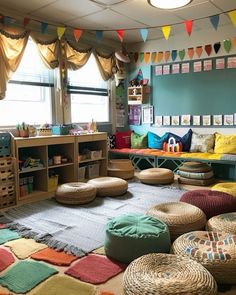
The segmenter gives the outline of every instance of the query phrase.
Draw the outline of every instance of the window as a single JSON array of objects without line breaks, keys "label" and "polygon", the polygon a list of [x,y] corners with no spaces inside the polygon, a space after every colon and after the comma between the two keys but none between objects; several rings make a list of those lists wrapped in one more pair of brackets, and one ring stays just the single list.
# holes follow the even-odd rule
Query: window
[{"label": "window", "polygon": [[53,73],[54,71],[47,68],[40,59],[36,46],[31,39],[29,39],[22,59],[17,71],[13,74],[12,79],[8,82],[6,96],[3,100],[0,100],[0,126],[14,126],[19,123],[25,122],[28,124],[35,124],[52,123],[52,104],[51,95],[53,84]]},{"label": "window", "polygon": [[102,78],[96,63],[95,57],[92,54],[85,66],[80,69],[76,71],[68,71],[68,92],[71,98],[71,119],[73,123],[82,123],[89,122],[93,119],[97,122],[109,122],[109,105],[108,86],[108,82],[105,82]]}]

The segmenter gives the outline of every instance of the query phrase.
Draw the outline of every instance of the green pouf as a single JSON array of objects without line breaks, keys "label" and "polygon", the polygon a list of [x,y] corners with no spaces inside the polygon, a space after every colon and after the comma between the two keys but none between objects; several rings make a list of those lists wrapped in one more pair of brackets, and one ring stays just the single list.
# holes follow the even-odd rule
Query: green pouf
[{"label": "green pouf", "polygon": [[122,215],[115,218],[108,222],[106,226],[106,233],[104,249],[107,256],[116,260],[120,261],[124,263],[129,263],[135,259],[145,254],[152,253],[169,253],[171,244],[169,231],[167,225],[163,222],[159,220],[149,216],[138,214],[128,214],[126,215]]}]

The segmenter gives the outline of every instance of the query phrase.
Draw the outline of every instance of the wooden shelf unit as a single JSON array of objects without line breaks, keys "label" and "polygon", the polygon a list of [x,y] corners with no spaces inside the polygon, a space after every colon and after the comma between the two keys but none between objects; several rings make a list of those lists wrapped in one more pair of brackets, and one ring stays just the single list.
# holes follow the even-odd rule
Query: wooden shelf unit
[{"label": "wooden shelf unit", "polygon": [[142,85],[140,86],[136,86],[128,87],[128,95],[127,93],[128,99],[128,104],[144,104],[148,102],[150,93],[150,86],[148,85]]}]

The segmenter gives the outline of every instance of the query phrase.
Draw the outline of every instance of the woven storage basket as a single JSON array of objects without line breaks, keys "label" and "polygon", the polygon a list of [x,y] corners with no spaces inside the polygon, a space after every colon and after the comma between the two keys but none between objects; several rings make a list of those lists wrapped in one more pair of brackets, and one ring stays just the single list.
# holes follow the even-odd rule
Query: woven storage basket
[{"label": "woven storage basket", "polygon": [[167,224],[170,232],[171,239],[172,241],[181,235],[190,231],[199,230],[204,228],[207,220],[205,215],[203,211],[197,207],[183,202],[171,202],[167,203],[163,203],[153,207],[148,210],[147,215],[151,216],[155,218],[160,219]]},{"label": "woven storage basket", "polygon": [[172,248],[173,253],[179,255],[186,256],[202,264],[213,276],[218,283],[223,284],[236,284],[236,236],[227,233],[221,232],[199,231],[192,231],[194,232],[187,233],[181,236],[174,241]]},{"label": "woven storage basket", "polygon": [[233,213],[228,213],[215,216],[208,220],[207,224],[206,225],[206,230],[211,231],[221,231],[229,233],[236,235],[236,212],[231,212]]},{"label": "woven storage basket", "polygon": [[180,295],[210,295],[217,294],[217,286],[215,281],[211,274],[200,264],[186,257],[182,257],[177,255],[154,253],[156,254],[147,254],[133,261],[127,268],[124,274],[123,280],[124,290],[126,295],[173,295],[171,294]]}]

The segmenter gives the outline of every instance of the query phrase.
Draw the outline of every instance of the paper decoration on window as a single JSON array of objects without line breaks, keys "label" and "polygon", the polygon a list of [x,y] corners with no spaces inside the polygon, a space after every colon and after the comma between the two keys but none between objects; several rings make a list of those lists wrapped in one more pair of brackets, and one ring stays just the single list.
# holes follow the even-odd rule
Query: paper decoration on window
[{"label": "paper decoration on window", "polygon": [[227,68],[236,68],[236,57],[228,57],[227,60]]},{"label": "paper decoration on window", "polygon": [[152,124],[153,122],[153,106],[143,106],[142,109],[142,123],[145,124]]},{"label": "paper decoration on window", "polygon": [[163,116],[163,125],[168,126],[166,125],[170,125],[170,116]]},{"label": "paper decoration on window", "polygon": [[162,75],[162,66],[161,65],[159,66],[155,66],[155,74],[156,76],[161,75]]},{"label": "paper decoration on window", "polygon": [[192,47],[193,48],[188,48],[188,55],[190,59],[192,59],[194,55],[194,48]]},{"label": "paper decoration on window", "polygon": [[144,28],[142,29],[140,29],[140,33],[142,38],[145,43],[148,36],[148,29]]},{"label": "paper decoration on window", "polygon": [[172,116],[171,119],[171,125],[176,126],[180,125],[179,124],[179,116]]},{"label": "paper decoration on window", "polygon": [[167,26],[162,26],[161,30],[162,28],[162,32],[163,34],[165,39],[168,40],[170,34],[171,28],[171,26],[169,25]]},{"label": "paper decoration on window", "polygon": [[203,126],[210,126],[211,124],[211,115],[203,115],[202,118],[202,122]]},{"label": "paper decoration on window", "polygon": [[228,115],[224,115],[224,125],[229,126],[229,125],[233,125],[234,118],[233,114],[231,115],[232,114]]},{"label": "paper decoration on window", "polygon": [[199,58],[201,57],[203,49],[202,50],[202,46],[198,46],[197,48],[196,46],[196,53]]},{"label": "paper decoration on window", "polygon": [[183,49],[179,51],[179,57],[181,61],[184,59],[185,55],[185,49]]},{"label": "paper decoration on window", "polygon": [[177,57],[177,50],[173,50],[172,49],[171,54],[172,61],[175,61]]},{"label": "paper decoration on window", "polygon": [[202,62],[201,61],[197,61],[193,63],[193,71],[196,72],[201,72],[202,70]]},{"label": "paper decoration on window", "polygon": [[170,65],[169,64],[167,65],[163,65],[163,75],[167,75],[170,74]]},{"label": "paper decoration on window", "polygon": [[191,115],[182,115],[181,118],[181,125],[190,125],[191,121]]},{"label": "paper decoration on window", "polygon": [[219,42],[218,42],[213,45],[215,53],[217,54],[221,47],[221,43]]},{"label": "paper decoration on window", "polygon": [[121,42],[123,42],[124,34],[124,30],[116,30],[116,32]]},{"label": "paper decoration on window", "polygon": [[193,115],[192,119],[193,117],[193,125],[195,126],[199,126],[201,124],[200,119],[200,115]]},{"label": "paper decoration on window", "polygon": [[150,59],[150,52],[145,52],[144,55],[144,59],[145,63],[148,63]]},{"label": "paper decoration on window", "polygon": [[129,105],[128,108],[128,124],[131,125],[140,125],[141,123],[141,109],[142,111],[141,105]]},{"label": "paper decoration on window", "polygon": [[170,51],[165,51],[164,58],[165,56],[165,60],[167,63],[170,57]]},{"label": "paper decoration on window", "polygon": [[219,22],[219,15],[212,15],[214,16],[210,16],[210,19],[211,23],[215,30],[217,30]]},{"label": "paper decoration on window", "polygon": [[222,125],[222,115],[213,115],[213,125],[218,126]]},{"label": "paper decoration on window", "polygon": [[192,28],[193,22],[192,20],[186,20],[184,21],[186,30],[189,36],[190,36],[192,32]]},{"label": "paper decoration on window", "polygon": [[162,116],[155,116],[155,125],[157,126],[161,126],[162,124]]},{"label": "paper decoration on window", "polygon": [[157,61],[160,62],[161,62],[161,61],[163,57],[163,53],[161,50],[159,53],[158,51],[157,57]]},{"label": "paper decoration on window", "polygon": [[181,66],[181,72],[184,73],[189,73],[190,69],[190,66],[188,62],[186,63],[182,63]]},{"label": "paper decoration on window", "polygon": [[210,59],[208,60],[204,60],[203,63],[203,67],[204,71],[208,71],[212,70],[212,60]]},{"label": "paper decoration on window", "polygon": [[177,64],[173,64],[172,67],[172,74],[179,74],[180,72],[180,64],[179,63]]},{"label": "paper decoration on window", "polygon": [[205,44],[205,50],[208,56],[210,56],[212,51],[212,45],[211,44],[207,44],[206,46]]},{"label": "paper decoration on window", "polygon": [[224,69],[225,67],[225,59],[223,58],[217,58],[216,61],[216,69]]},{"label": "paper decoration on window", "polygon": [[231,40],[230,39],[226,39],[226,41],[225,39],[223,45],[224,43],[224,47],[227,53],[229,53],[229,52],[231,48]]}]

